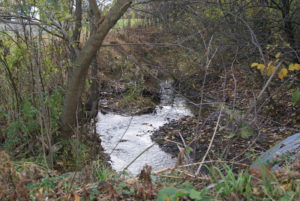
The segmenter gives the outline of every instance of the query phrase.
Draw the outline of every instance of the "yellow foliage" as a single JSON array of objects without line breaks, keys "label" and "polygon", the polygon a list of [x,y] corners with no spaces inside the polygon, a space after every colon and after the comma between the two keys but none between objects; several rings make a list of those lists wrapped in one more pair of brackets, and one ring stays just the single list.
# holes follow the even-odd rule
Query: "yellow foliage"
[{"label": "yellow foliage", "polygon": [[252,62],[251,67],[255,67],[259,65],[259,63],[253,63]]},{"label": "yellow foliage", "polygon": [[[278,63],[278,59],[274,60],[276,61],[270,61],[266,66],[263,64],[257,63],[255,62],[251,64],[251,67],[254,67],[258,69],[261,73],[262,74],[269,76],[276,71],[276,64]],[[300,70],[300,64],[290,64],[288,68],[283,68],[280,70],[278,74],[278,79],[279,77],[282,81],[288,74],[288,71],[293,71]],[[281,56],[281,54],[282,53],[278,52],[275,57],[277,57],[276,58]]]},{"label": "yellow foliage", "polygon": [[269,77],[276,69],[276,67],[274,66],[272,61],[271,60],[268,64],[267,68],[267,72],[266,72]]},{"label": "yellow foliage", "polygon": [[294,71],[295,69],[294,64],[290,64],[288,69],[291,71]]},{"label": "yellow foliage", "polygon": [[300,64],[290,64],[289,67],[290,72],[291,71],[300,70]]},{"label": "yellow foliage", "polygon": [[265,65],[261,64],[259,64],[258,66],[257,64],[257,69],[260,70],[261,73],[263,74],[264,73]]},{"label": "yellow foliage", "polygon": [[285,68],[282,68],[278,74],[278,77],[282,80],[287,76],[288,72],[289,71]]},{"label": "yellow foliage", "polygon": [[276,67],[272,65],[273,66],[269,66],[267,69],[267,75],[270,76],[276,69]]},{"label": "yellow foliage", "polygon": [[277,54],[276,52],[275,58],[279,58],[281,55],[281,53],[279,51]]},{"label": "yellow foliage", "polygon": [[268,68],[270,66],[272,66],[273,62],[271,60],[268,64]]},{"label": "yellow foliage", "polygon": [[256,63],[252,63],[251,66],[251,67],[255,67],[259,70],[261,70],[259,71],[263,74],[265,69],[265,65],[263,64]]},{"label": "yellow foliage", "polygon": [[269,50],[273,50],[279,46],[277,45],[272,45],[270,44],[266,46],[266,49]]}]

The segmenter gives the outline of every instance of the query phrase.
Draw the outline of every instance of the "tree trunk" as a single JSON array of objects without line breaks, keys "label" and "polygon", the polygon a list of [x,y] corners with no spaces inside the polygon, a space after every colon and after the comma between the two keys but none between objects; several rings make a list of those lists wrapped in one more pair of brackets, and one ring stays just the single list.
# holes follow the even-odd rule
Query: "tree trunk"
[{"label": "tree trunk", "polygon": [[[98,70],[98,64],[97,59],[98,51],[97,51],[92,60],[91,65],[91,86],[89,92],[88,100],[85,106],[86,113],[86,117],[88,120],[95,117],[97,114],[98,107],[99,90],[98,92],[99,87],[99,83],[97,78]],[[96,0],[89,0],[89,6],[90,10],[89,12],[90,30],[90,34],[91,36],[97,32],[96,22],[101,18],[101,14],[97,8],[97,4]]]},{"label": "tree trunk", "polygon": [[75,15],[75,27],[73,31],[73,35],[72,38],[75,43],[77,48],[79,47],[80,41],[80,37],[82,25],[82,0],[76,0],[76,7],[74,15]]},{"label": "tree trunk", "polygon": [[291,47],[295,48],[295,41],[294,32],[294,28],[291,15],[291,1],[287,0],[281,0],[282,5],[282,9],[281,9],[284,26],[284,30],[286,34],[287,40],[291,46]]},{"label": "tree trunk", "polygon": [[76,117],[76,113],[80,100],[81,95],[84,87],[87,74],[91,63],[94,56],[101,46],[103,41],[110,30],[127,10],[132,2],[132,0],[118,0],[109,11],[106,16],[99,19],[96,25],[97,29],[95,33],[90,36],[86,43],[80,51],[75,61],[73,70],[70,82],[69,82],[65,98],[62,116],[62,125],[63,137],[67,139],[71,137],[72,133],[72,128],[75,124]]}]

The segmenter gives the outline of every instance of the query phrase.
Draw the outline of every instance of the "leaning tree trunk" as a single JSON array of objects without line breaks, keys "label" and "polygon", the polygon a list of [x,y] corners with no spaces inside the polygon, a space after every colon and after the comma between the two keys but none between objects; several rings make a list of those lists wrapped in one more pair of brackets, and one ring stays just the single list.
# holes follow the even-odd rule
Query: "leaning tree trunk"
[{"label": "leaning tree trunk", "polygon": [[132,2],[132,0],[118,0],[109,11],[105,17],[101,17],[98,21],[96,25],[97,29],[95,33],[90,36],[79,53],[75,61],[74,65],[75,65],[72,73],[70,82],[68,83],[68,87],[66,93],[63,110],[62,117],[62,129],[64,138],[70,138],[72,134],[72,128],[75,124],[76,117],[76,113],[78,106],[80,102],[80,98],[83,90],[90,65],[94,56],[101,46],[103,41],[110,30],[127,10]]},{"label": "leaning tree trunk", "polygon": [[[99,87],[99,83],[97,77],[98,71],[98,67],[97,56],[98,52],[97,51],[93,58],[91,64],[91,86],[89,90],[89,94],[87,103],[85,105],[86,114],[85,118],[89,119],[94,118],[97,114],[98,107],[99,90],[98,92]],[[97,8],[97,4],[96,0],[89,0],[89,5],[90,11],[89,11],[90,31],[90,35],[92,35],[97,31],[96,22],[101,18],[101,14]]]}]

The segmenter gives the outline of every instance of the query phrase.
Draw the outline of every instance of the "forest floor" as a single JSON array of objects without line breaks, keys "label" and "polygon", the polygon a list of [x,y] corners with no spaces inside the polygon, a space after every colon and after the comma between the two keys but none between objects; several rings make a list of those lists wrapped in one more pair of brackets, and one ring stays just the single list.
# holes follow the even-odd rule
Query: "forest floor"
[{"label": "forest floor", "polygon": [[[207,151],[206,161],[216,161],[216,163],[211,163],[210,167],[216,166],[217,163],[227,164],[236,171],[245,171],[245,167],[249,167],[256,158],[282,140],[300,131],[300,113],[299,106],[291,103],[291,93],[288,86],[275,83],[269,87],[277,90],[272,93],[271,100],[264,104],[263,108],[255,108],[260,111],[256,114],[251,114],[244,119],[243,115],[247,112],[254,99],[254,94],[258,94],[262,88],[262,80],[253,76],[249,76],[249,71],[243,71],[231,69],[226,72],[216,74],[212,73],[205,83],[201,81],[195,84],[185,85],[186,82],[178,79],[174,87],[179,94],[185,97],[191,106],[195,115],[192,117],[185,117],[179,120],[174,120],[162,127],[153,134],[152,139],[158,143],[163,150],[178,158],[178,165],[185,165],[200,162]],[[131,51],[136,53],[135,56],[142,64],[150,56],[145,57],[144,52],[153,52],[153,49],[142,50],[140,47],[136,48],[131,47]],[[197,168],[197,166],[184,173],[191,176]],[[163,58],[154,60],[162,65]],[[138,43],[139,41],[126,40],[127,43]],[[200,97],[201,89],[205,89],[203,97]],[[158,91],[156,86],[155,94],[156,100]],[[200,113],[200,103],[204,103]],[[209,105],[205,103],[215,102],[216,104]],[[208,148],[209,144],[213,139],[212,146]],[[152,110],[143,110],[147,112],[152,112]],[[251,124],[244,123],[244,121],[251,122]],[[228,77],[225,81],[221,78]]]},{"label": "forest floor", "polygon": [[[194,150],[188,155],[189,160],[196,162],[202,159],[217,127],[217,132],[207,159],[216,160],[232,161],[249,164],[259,155],[277,143],[300,130],[300,110],[297,105],[290,103],[291,93],[286,85],[273,84],[277,92],[272,94],[272,100],[267,103],[259,113],[250,115],[246,119],[242,119],[254,99],[252,94],[258,94],[262,88],[260,79],[253,80],[255,76],[250,76],[248,71],[231,69],[225,72],[210,72],[204,84],[201,80],[189,85],[178,77],[174,87],[177,93],[185,97],[195,115],[191,117],[185,117],[165,125],[155,132],[152,137],[165,151],[177,157],[180,152],[179,147]],[[151,62],[157,65],[163,65],[164,59],[170,55],[160,54],[160,58],[156,58],[157,50],[151,46],[120,46],[116,44],[137,44],[143,41],[149,41],[153,37],[150,30],[144,35],[140,33],[135,36],[133,31],[128,33],[116,32],[107,39],[106,43],[115,45],[110,51],[105,53],[105,69],[100,80],[104,80],[101,90],[100,111],[112,111],[120,113],[135,114],[151,113],[159,103],[160,88],[158,84],[162,76],[154,70],[148,67]],[[113,58],[117,59],[123,65],[127,57],[131,58],[126,64],[139,73],[136,80],[145,80],[133,86],[128,82],[129,78],[134,73],[123,67],[122,72],[112,69],[113,65],[106,63]],[[218,122],[221,105],[225,106]],[[112,81],[107,77],[120,77]],[[203,97],[199,96],[204,88]],[[227,81],[221,78],[228,76]],[[251,122],[250,126],[243,121]],[[200,103],[204,104],[201,108]]]},{"label": "forest floor", "polygon": [[[300,111],[298,106],[290,103],[291,95],[288,86],[276,84],[270,87],[276,88],[276,93],[272,93],[272,100],[264,105],[263,109],[258,113],[249,115],[246,119],[242,119],[242,114],[245,114],[254,99],[252,94],[258,94],[261,89],[261,80],[251,80],[248,70],[245,72],[232,69],[222,74],[216,74],[212,73],[205,83],[199,82],[193,85],[185,85],[185,82],[179,79],[174,86],[177,92],[186,98],[195,115],[172,121],[162,127],[153,134],[152,139],[158,143],[163,150],[178,158],[178,165],[185,165],[200,162],[207,151],[206,161],[217,161],[210,163],[209,167],[218,166],[227,164],[236,171],[245,171],[258,156],[285,138],[300,131]],[[139,98],[147,98],[151,97],[151,104],[138,104],[128,113],[133,114],[139,114],[152,112],[154,108],[159,102],[159,88],[157,86],[149,90],[145,84]],[[145,52],[152,52],[155,56],[154,50],[150,48],[131,47],[125,51],[133,54],[136,57],[132,60],[142,68],[151,61],[151,56],[145,56]],[[112,107],[105,103],[99,106],[105,108],[109,111],[128,111],[120,106],[121,99],[114,97],[110,102],[116,104]],[[137,43],[146,39],[142,37],[141,41],[125,39],[124,35],[121,40],[112,44]],[[197,165],[193,168],[189,168],[183,175],[193,175],[197,168]],[[160,58],[155,60],[156,63],[162,64],[164,59]],[[200,97],[201,89],[205,89],[203,97]],[[226,76],[230,77],[224,82],[221,78]],[[200,103],[204,103],[199,113]],[[125,89],[120,97],[126,95]],[[158,83],[158,80],[152,80],[150,81]],[[209,143],[213,140],[212,145],[210,148]],[[120,88],[126,89],[125,84]],[[211,105],[205,103],[216,102]],[[251,122],[251,124],[244,123],[244,121]],[[222,165],[215,165],[220,162]],[[142,96],[146,94],[151,96]],[[186,180],[194,180],[190,178]],[[149,70],[144,70],[149,73]]]},{"label": "forest floor", "polygon": [[[193,150],[190,154],[191,160],[195,162],[201,160],[206,152],[214,134],[212,133],[216,132],[207,160],[216,160],[220,159],[227,161],[244,163],[249,165],[253,160],[263,152],[274,146],[275,144],[291,135],[300,132],[300,111],[298,106],[290,103],[290,95],[287,88],[284,87],[274,95],[274,104],[267,104],[263,110],[257,115],[250,115],[244,121],[242,114],[246,114],[253,97],[253,93],[258,93],[261,89],[257,85],[250,88],[246,73],[234,71],[229,71],[228,74],[235,75],[235,77],[228,80],[225,87],[219,82],[212,80],[207,82],[204,86],[205,91],[201,115],[199,115],[199,105],[196,109],[196,115],[192,117],[186,117],[177,121],[173,121],[165,125],[153,134],[153,138],[164,150],[176,156],[180,152],[177,146],[184,147],[189,147]],[[199,86],[194,86],[194,90],[189,88],[189,90],[178,88],[179,93],[181,91],[184,96],[189,97],[189,94],[201,94],[195,90],[202,89],[199,83]],[[218,103],[212,106],[204,104],[206,103],[205,97],[214,97],[214,100],[209,101]],[[187,99],[193,103],[201,103],[201,97]],[[253,122],[251,125],[246,122]],[[222,106],[224,108],[220,114]],[[218,120],[219,114],[221,119]],[[234,79],[237,84],[234,83]]]},{"label": "forest floor", "polygon": [[[287,86],[277,87],[277,91],[272,96],[274,103],[265,105],[259,114],[251,114],[246,119],[242,119],[242,114],[246,113],[253,99],[253,95],[261,90],[261,86],[249,80],[249,73],[236,70],[230,70],[225,73],[232,76],[224,83],[224,74],[213,75],[204,83],[199,81],[188,86],[183,79],[176,79],[175,90],[186,98],[195,115],[172,121],[162,127],[153,134],[153,139],[167,152],[178,158],[177,166],[172,169],[166,169],[155,173],[151,172],[151,167],[146,166],[138,177],[130,178],[118,175],[98,161],[88,164],[80,171],[64,173],[48,169],[31,162],[24,162],[16,163],[10,160],[7,154],[0,152],[0,199],[9,201],[18,200],[24,201],[31,200],[68,200],[72,201],[89,200],[129,200],[157,200],[161,201],[194,200],[298,200],[300,189],[300,163],[295,163],[287,169],[280,169],[272,174],[268,172],[266,177],[249,172],[249,166],[259,155],[273,146],[278,142],[300,130],[300,113],[298,105],[290,104],[290,93]],[[138,43],[152,37],[150,32],[147,36],[139,33],[136,37],[129,33],[131,40],[124,34],[115,32],[106,40],[106,44],[110,44],[114,47],[101,52],[102,69],[98,76],[101,83],[99,109],[103,112],[113,112],[135,115],[153,112],[154,108],[159,104],[160,96],[159,80],[165,76],[165,72],[159,73],[157,69],[148,66],[162,66],[164,58],[157,59],[154,47],[150,46],[136,47],[120,46],[116,44],[129,43]],[[196,175],[195,172],[206,152],[208,152],[206,159],[205,174]],[[203,97],[199,96],[201,89],[205,89]],[[200,107],[201,103],[216,103],[209,106],[204,104]],[[245,120],[251,124],[244,123]]]}]

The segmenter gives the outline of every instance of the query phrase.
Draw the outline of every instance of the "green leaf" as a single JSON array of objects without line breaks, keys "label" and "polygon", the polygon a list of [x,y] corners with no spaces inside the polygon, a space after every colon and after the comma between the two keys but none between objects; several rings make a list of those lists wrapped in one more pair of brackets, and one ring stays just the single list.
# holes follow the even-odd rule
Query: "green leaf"
[{"label": "green leaf", "polygon": [[188,183],[184,183],[180,186],[182,186],[182,188],[189,191],[189,190],[193,190],[194,188],[195,187]]},{"label": "green leaf", "polygon": [[185,151],[188,156],[192,151],[193,153],[193,148],[189,146],[184,147],[186,148]]},{"label": "green leaf", "polygon": [[300,99],[300,91],[297,91],[293,93],[292,96],[291,100],[293,103],[297,103]]},{"label": "green leaf", "polygon": [[179,194],[179,190],[173,187],[166,187],[159,191],[157,198],[158,201],[176,201],[177,195],[178,192]]},{"label": "green leaf", "polygon": [[201,192],[194,190],[193,188],[190,192],[189,197],[196,200],[200,200],[202,197]]},{"label": "green leaf", "polygon": [[227,136],[223,136],[226,138],[230,139],[235,137],[237,135],[235,133],[231,133]]},{"label": "green leaf", "polygon": [[247,126],[243,126],[240,130],[240,134],[241,138],[246,139],[253,135],[254,132],[253,129]]},{"label": "green leaf", "polygon": [[123,182],[120,182],[120,186],[124,188],[127,187],[127,184]]}]

